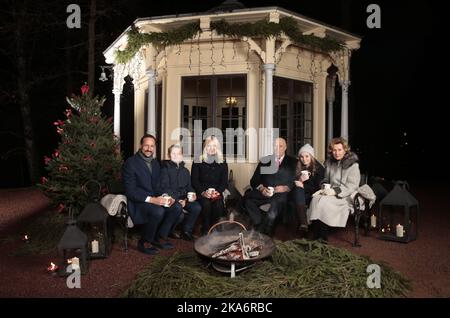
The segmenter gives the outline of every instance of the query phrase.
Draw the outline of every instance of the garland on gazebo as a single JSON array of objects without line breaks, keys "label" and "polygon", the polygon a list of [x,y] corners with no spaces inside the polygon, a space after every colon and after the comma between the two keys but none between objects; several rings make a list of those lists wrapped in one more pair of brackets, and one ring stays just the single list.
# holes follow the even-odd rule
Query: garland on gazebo
[{"label": "garland on gazebo", "polygon": [[[278,23],[270,22],[265,19],[257,21],[253,23],[235,23],[231,24],[222,19],[222,20],[211,22],[210,27],[212,31],[216,31],[220,35],[237,38],[248,37],[260,37],[267,38],[280,36],[283,31],[296,45],[305,46],[324,52],[331,52],[343,49],[343,44],[327,36],[322,38],[312,35],[304,35],[298,27],[295,20],[291,17],[282,17]],[[129,61],[139,50],[142,46],[150,44],[158,47],[162,47],[180,44],[189,39],[191,39],[199,32],[201,32],[200,24],[197,22],[187,24],[175,29],[164,32],[157,32],[141,33],[134,25],[128,33],[128,41],[125,50],[116,50],[116,60],[119,64],[123,64]]]}]

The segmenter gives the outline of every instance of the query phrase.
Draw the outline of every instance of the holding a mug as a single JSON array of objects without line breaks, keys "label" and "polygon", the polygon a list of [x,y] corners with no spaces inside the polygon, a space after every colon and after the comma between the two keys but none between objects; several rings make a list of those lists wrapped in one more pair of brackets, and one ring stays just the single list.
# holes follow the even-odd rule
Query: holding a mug
[{"label": "holding a mug", "polygon": [[196,193],[194,192],[188,192],[187,196],[188,202],[194,202],[196,199]]},{"label": "holding a mug", "polygon": [[325,169],[314,157],[314,149],[309,144],[305,144],[298,152],[298,158],[296,170],[296,178],[294,191],[294,200],[295,200],[298,223],[297,229],[301,239],[305,236],[308,229],[308,225],[306,213],[306,208],[310,203],[314,193],[321,189],[320,183],[324,177]]},{"label": "holding a mug", "polygon": [[224,159],[223,153],[222,153],[220,140],[214,136],[208,136],[205,140],[202,154],[199,161],[195,160],[192,166],[192,187],[196,190],[198,201],[202,207],[202,226],[201,231],[202,235],[206,235],[211,227],[213,225],[219,221],[219,219],[225,215],[225,209],[222,194],[228,186],[228,166]]},{"label": "holding a mug", "polygon": [[[181,215],[173,225],[170,232],[169,237],[174,238],[181,238],[188,241],[194,241],[193,230],[197,219],[201,212],[201,205],[196,201],[197,197],[191,184],[191,179],[189,171],[184,165],[183,158],[182,149],[180,145],[171,145],[168,150],[168,154],[172,160],[163,161],[161,173],[161,186],[162,190],[172,197],[175,202],[172,206],[176,207],[182,211]],[[175,229],[179,224],[181,228],[181,232],[179,234]]]},{"label": "holding a mug", "polygon": [[332,139],[328,147],[328,158],[326,162],[326,170],[325,177],[322,181],[324,187],[319,194],[312,199],[308,212],[309,216],[309,220],[316,223],[315,230],[315,238],[327,241],[328,227],[346,227],[350,209],[352,205],[351,195],[358,189],[360,181],[360,174],[358,161],[358,157],[355,153],[351,152],[348,142],[342,137]]}]

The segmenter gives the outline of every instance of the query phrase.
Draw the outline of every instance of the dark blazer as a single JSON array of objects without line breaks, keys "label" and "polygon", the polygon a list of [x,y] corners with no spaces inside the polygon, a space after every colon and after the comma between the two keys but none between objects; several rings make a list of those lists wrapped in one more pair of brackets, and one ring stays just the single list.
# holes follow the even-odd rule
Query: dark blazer
[{"label": "dark blazer", "polygon": [[182,162],[178,165],[172,161],[168,160],[162,162],[161,167],[161,191],[168,194],[172,197],[177,200],[186,198],[188,192],[194,192],[194,189],[191,184],[191,177],[189,171],[185,166],[185,162]]},{"label": "dark blazer", "polygon": [[139,203],[144,203],[147,196],[157,196],[161,195],[160,184],[160,166],[159,161],[155,158],[152,162],[152,171],[151,175],[150,172],[145,161],[136,153],[136,154],[127,159],[123,167],[123,179],[127,201],[128,212],[132,219],[134,224],[142,224],[147,222],[144,216],[139,212]]},{"label": "dark blazer", "polygon": [[270,155],[261,159],[251,179],[250,183],[252,188],[255,189],[261,184],[265,186],[265,187],[270,186],[274,187],[280,185],[287,185],[292,189],[294,185],[295,177],[295,172],[297,160],[294,158],[287,155],[283,158],[281,165],[276,173],[272,174],[261,174],[261,167],[269,167],[272,160],[276,160],[274,155]]},{"label": "dark blazer", "polygon": [[215,188],[218,192],[223,193],[228,186],[228,166],[226,162],[218,164],[218,162],[208,163],[204,162],[198,163],[193,163],[192,168],[191,175],[192,185],[196,192],[198,197],[200,197],[201,193],[209,188]]}]

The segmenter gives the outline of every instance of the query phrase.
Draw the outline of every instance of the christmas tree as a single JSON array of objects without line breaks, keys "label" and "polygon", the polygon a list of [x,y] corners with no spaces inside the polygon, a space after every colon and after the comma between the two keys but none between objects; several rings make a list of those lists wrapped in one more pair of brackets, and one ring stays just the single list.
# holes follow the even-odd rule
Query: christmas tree
[{"label": "christmas tree", "polygon": [[[98,198],[108,192],[108,185],[119,180],[122,161],[119,145],[119,140],[113,135],[111,118],[106,118],[101,112],[101,108],[105,102],[105,98],[89,97],[89,87],[85,84],[81,89],[81,96],[68,97],[67,101],[71,107],[67,109],[65,113],[66,119],[55,121],[57,133],[61,135],[61,141],[51,158],[45,157],[46,170],[48,171],[48,178],[42,177],[39,186],[52,200],[57,208],[58,212],[67,211],[72,211],[74,216],[78,215],[92,197],[92,190]],[[96,185],[96,187],[89,186]]]}]

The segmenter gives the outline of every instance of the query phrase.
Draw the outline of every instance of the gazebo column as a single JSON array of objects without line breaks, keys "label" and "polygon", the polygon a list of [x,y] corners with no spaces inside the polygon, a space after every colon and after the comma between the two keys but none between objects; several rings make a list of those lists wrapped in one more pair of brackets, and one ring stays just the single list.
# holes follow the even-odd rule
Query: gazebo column
[{"label": "gazebo column", "polygon": [[148,77],[148,104],[147,127],[147,132],[145,132],[153,135],[156,136],[156,100],[155,89],[156,75],[156,71],[152,69],[148,69],[146,73]]},{"label": "gazebo column", "polygon": [[340,83],[342,90],[341,114],[341,137],[342,137],[348,140],[349,135],[348,130],[348,90],[350,85],[350,81],[346,80],[345,80],[341,82]]},{"label": "gazebo column", "polygon": [[273,118],[274,114],[273,107],[273,73],[275,69],[275,64],[271,63],[267,63],[262,65],[262,67],[265,73],[265,121],[264,119],[265,127],[265,131],[263,145],[263,155],[267,155],[273,153],[273,136],[274,138],[273,129]]},{"label": "gazebo column", "polygon": [[113,89],[114,99],[114,116],[113,114],[114,120],[113,125],[114,135],[118,137],[120,140],[120,102],[122,91],[123,90],[117,89]]},{"label": "gazebo column", "polygon": [[332,75],[327,77],[327,92],[328,114],[328,124],[327,139],[327,143],[328,145],[333,137],[333,133],[334,129],[333,122],[334,115],[333,112],[335,97],[335,84],[336,76],[337,75],[333,74]]}]

